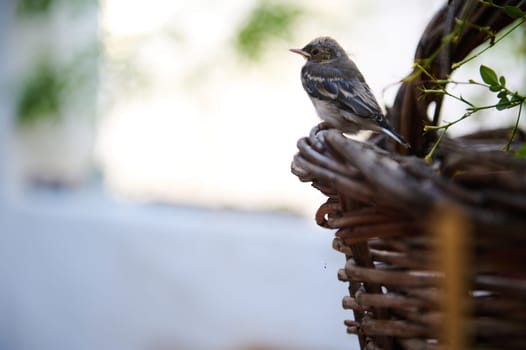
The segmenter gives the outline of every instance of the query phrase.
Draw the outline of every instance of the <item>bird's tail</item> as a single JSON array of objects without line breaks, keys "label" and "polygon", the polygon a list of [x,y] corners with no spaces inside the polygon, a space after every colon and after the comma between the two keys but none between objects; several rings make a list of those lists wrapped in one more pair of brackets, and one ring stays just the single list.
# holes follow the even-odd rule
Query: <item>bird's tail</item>
[{"label": "bird's tail", "polygon": [[399,134],[391,128],[382,127],[382,132],[390,137],[397,142],[402,145],[406,148],[410,148],[411,147],[409,143]]},{"label": "bird's tail", "polygon": [[375,120],[377,124],[378,128],[377,130],[381,131],[381,132],[390,137],[397,142],[402,145],[406,148],[410,148],[411,147],[409,143],[399,134],[393,129],[383,114],[378,114],[375,116]]}]

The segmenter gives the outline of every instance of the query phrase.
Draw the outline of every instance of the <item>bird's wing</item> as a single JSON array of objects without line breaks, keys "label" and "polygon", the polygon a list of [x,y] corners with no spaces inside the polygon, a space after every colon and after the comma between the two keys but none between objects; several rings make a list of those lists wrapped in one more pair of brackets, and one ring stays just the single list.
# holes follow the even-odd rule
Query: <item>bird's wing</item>
[{"label": "bird's wing", "polygon": [[365,118],[376,119],[382,112],[371,91],[366,83],[355,79],[347,79],[336,72],[332,72],[329,70],[322,75],[307,71],[303,72],[302,79],[305,88],[310,96],[323,100],[332,100],[339,104],[340,107],[355,115]]}]

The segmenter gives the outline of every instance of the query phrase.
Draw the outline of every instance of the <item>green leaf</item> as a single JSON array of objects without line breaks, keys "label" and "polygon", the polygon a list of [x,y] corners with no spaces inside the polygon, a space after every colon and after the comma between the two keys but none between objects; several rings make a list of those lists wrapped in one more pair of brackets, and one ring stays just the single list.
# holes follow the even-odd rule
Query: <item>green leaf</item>
[{"label": "green leaf", "polygon": [[506,96],[507,95],[507,91],[503,90],[501,91],[497,94],[498,99],[499,98],[502,98]]},{"label": "green leaf", "polygon": [[492,85],[488,88],[492,91],[495,92],[500,91],[500,85]]},{"label": "green leaf", "polygon": [[512,103],[516,103],[520,102],[524,100],[524,97],[520,96],[516,91],[512,96],[511,101]]},{"label": "green leaf", "polygon": [[526,144],[523,144],[515,153],[515,158],[526,158]]},{"label": "green leaf", "polygon": [[512,6],[505,6],[503,9],[506,14],[511,17],[515,19],[517,19],[525,16],[526,14],[526,13],[519,8],[520,7]]},{"label": "green leaf", "polygon": [[480,65],[480,74],[484,82],[492,86],[498,86],[499,84],[498,77],[494,70],[484,65]]},{"label": "green leaf", "polygon": [[499,101],[496,106],[496,109],[500,111],[506,109],[510,107],[510,102],[507,97],[502,97]]},{"label": "green leaf", "polygon": [[499,79],[500,84],[501,86],[505,86],[506,84],[506,78],[503,76],[502,75]]}]

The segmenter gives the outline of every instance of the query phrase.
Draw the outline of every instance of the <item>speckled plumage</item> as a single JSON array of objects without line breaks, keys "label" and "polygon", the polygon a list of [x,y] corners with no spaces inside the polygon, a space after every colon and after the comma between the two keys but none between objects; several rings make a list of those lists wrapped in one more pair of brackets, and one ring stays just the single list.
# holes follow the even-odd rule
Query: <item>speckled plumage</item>
[{"label": "speckled plumage", "polygon": [[370,130],[384,133],[402,145],[409,147],[408,143],[390,126],[368,85],[355,64],[347,55],[342,47],[333,39],[329,37],[321,37],[313,40],[302,49],[290,50],[305,57],[307,61],[301,70],[301,79],[303,87],[309,96],[320,118],[333,127],[338,129],[345,133],[354,134],[361,130]]}]

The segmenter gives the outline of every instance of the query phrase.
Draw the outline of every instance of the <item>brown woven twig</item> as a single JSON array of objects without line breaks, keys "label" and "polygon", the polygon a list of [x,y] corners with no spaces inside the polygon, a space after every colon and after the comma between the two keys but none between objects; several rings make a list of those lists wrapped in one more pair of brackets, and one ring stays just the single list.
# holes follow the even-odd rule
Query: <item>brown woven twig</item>
[{"label": "brown woven twig", "polygon": [[[479,153],[470,149],[492,144],[481,140],[469,140],[473,147],[462,148],[466,140],[447,140],[440,150],[441,162],[430,166],[419,158],[392,155],[375,146],[351,140],[335,130],[326,130],[316,127],[313,134],[298,143],[300,151],[295,157],[292,170],[301,180],[313,182],[316,187],[324,189],[329,198],[316,214],[316,221],[323,227],[337,229],[333,247],[345,254],[348,260],[346,266],[338,274],[340,280],[350,282],[350,296],[344,299],[344,307],[354,310],[355,321],[347,322],[349,332],[359,334],[363,349],[370,346],[413,349],[426,344],[426,348],[434,348],[438,340],[440,321],[444,316],[440,307],[440,290],[443,273],[437,270],[438,253],[432,226],[436,208],[444,205],[457,208],[470,220],[475,241],[472,248],[475,253],[471,279],[475,312],[469,323],[473,337],[490,348],[500,348],[506,342],[501,338],[508,334],[519,338],[526,335],[526,313],[523,308],[526,303],[526,272],[521,262],[526,261],[526,162],[506,153]],[[504,324],[488,333],[480,333],[501,320]],[[489,179],[497,171],[501,179],[491,183]],[[512,306],[521,312],[508,314]],[[515,343],[511,342],[508,346],[512,349]]]}]

